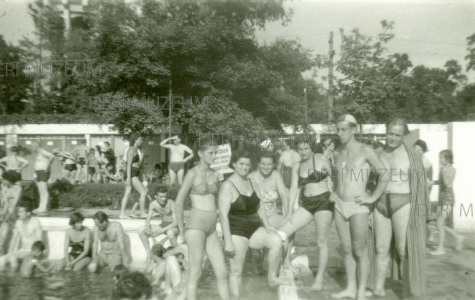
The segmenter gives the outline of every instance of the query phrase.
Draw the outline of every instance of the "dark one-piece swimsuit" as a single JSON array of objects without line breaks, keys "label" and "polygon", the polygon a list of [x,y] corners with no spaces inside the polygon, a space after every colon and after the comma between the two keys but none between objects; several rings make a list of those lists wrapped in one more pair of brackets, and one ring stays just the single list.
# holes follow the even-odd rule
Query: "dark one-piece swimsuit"
[{"label": "dark one-piece swimsuit", "polygon": [[[131,167],[131,178],[140,176],[139,175],[139,173],[140,169],[136,167]],[[133,157],[132,164],[140,161],[140,159],[139,154],[137,154]],[[127,172],[125,172],[124,179],[125,180],[127,180]]]},{"label": "dark one-piece swimsuit", "polygon": [[250,239],[254,232],[258,230],[261,225],[261,221],[257,213],[259,208],[260,200],[255,192],[251,182],[253,193],[249,196],[241,194],[232,181],[231,182],[238,192],[239,194],[238,198],[233,202],[231,204],[229,214],[228,216],[231,234],[244,237]]},{"label": "dark one-piece swimsuit", "polygon": [[[69,245],[71,248],[69,255],[70,255],[75,259],[84,252],[84,241],[78,242],[74,242],[70,241]],[[91,257],[91,252],[90,250],[86,257]]]},{"label": "dark one-piece swimsuit", "polygon": [[298,183],[301,188],[300,206],[306,210],[313,215],[319,211],[326,210],[333,211],[334,207],[334,203],[330,201],[331,192],[326,192],[319,195],[315,196],[308,197],[304,195],[304,188],[306,184],[313,183],[317,183],[321,182],[328,177],[327,173],[318,172],[315,167],[315,159],[312,155],[313,161],[314,171],[309,176],[305,178],[300,176],[300,168],[299,171],[299,176]]}]

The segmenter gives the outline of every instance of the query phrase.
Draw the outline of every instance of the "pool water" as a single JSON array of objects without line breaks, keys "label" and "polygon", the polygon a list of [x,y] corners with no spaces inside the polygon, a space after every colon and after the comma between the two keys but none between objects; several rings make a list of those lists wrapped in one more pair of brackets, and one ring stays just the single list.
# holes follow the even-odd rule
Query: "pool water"
[{"label": "pool water", "polygon": [[[40,274],[30,278],[19,277],[19,273],[14,273],[8,269],[0,274],[0,300],[94,300],[111,299],[111,294],[114,283],[110,271],[106,268],[92,274],[88,270],[83,270],[78,272],[72,271],[63,271],[58,273],[46,274]],[[251,272],[252,263],[250,258],[245,263],[242,281],[241,294],[238,298],[240,300],[257,300],[278,299],[277,289],[268,288],[266,275],[256,275]],[[215,300],[219,300],[215,276],[208,261],[198,286],[198,299]],[[152,291],[162,300],[165,296],[159,287],[154,286]],[[133,271],[144,271],[139,269],[133,269]]]}]

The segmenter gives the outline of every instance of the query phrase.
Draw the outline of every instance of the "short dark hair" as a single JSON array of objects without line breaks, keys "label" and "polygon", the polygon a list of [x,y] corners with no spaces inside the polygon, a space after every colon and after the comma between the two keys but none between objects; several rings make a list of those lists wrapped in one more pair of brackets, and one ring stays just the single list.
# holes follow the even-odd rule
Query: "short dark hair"
[{"label": "short dark hair", "polygon": [[108,215],[101,211],[97,211],[93,216],[93,220],[97,220],[101,223],[109,221],[108,220]]},{"label": "short dark hair", "polygon": [[252,157],[250,153],[246,150],[242,149],[238,149],[238,150],[232,153],[231,160],[229,166],[232,168],[234,168],[232,164],[236,163],[238,161],[242,158],[247,158],[251,160],[251,164],[252,162]]},{"label": "short dark hair", "polygon": [[160,258],[163,258],[163,254],[168,250],[160,244],[158,243],[151,247],[151,254]]},{"label": "short dark hair", "polygon": [[81,222],[86,218],[79,212],[75,212],[71,214],[69,224],[70,226],[74,226],[76,223]]},{"label": "short dark hair", "polygon": [[27,197],[23,198],[21,202],[18,204],[18,208],[22,207],[23,209],[24,207],[27,213],[29,212],[31,213],[33,209],[31,201],[28,201],[29,197],[28,199],[24,199]]},{"label": "short dark hair", "polygon": [[18,153],[19,151],[19,147],[15,145],[11,147],[10,150],[12,152]]},{"label": "short dark hair", "polygon": [[35,241],[32,245],[31,251],[44,251],[46,247],[45,246],[43,242],[41,241]]},{"label": "short dark hair", "polygon": [[129,140],[129,146],[134,146],[136,140],[142,136],[140,132],[136,132],[132,134],[131,134],[128,140]]},{"label": "short dark hair", "polygon": [[[332,140],[334,139],[328,138],[324,140],[322,140],[321,145],[322,149],[324,149],[328,148],[331,144],[335,144],[336,143]],[[324,144],[328,141],[331,141],[327,144]]]},{"label": "short dark hair", "polygon": [[18,173],[12,170],[10,170],[3,173],[2,176],[3,179],[8,181],[14,184],[18,182],[19,181],[18,174]]},{"label": "short dark hair", "polygon": [[158,193],[167,193],[168,195],[168,188],[165,186],[158,186],[154,191],[154,195],[156,195]]},{"label": "short dark hair", "polygon": [[139,299],[144,295],[148,298],[150,298],[152,294],[152,288],[150,282],[147,277],[143,274],[139,272],[133,272],[127,274],[121,278],[116,286],[116,295],[118,298]]},{"label": "short dark hair", "polygon": [[444,150],[442,150],[439,154],[443,156],[447,161],[448,163],[453,164],[453,154],[452,150],[448,149]]},{"label": "short dark hair", "polygon": [[402,126],[404,131],[404,135],[408,135],[410,132],[408,128],[408,124],[406,119],[404,118],[395,118],[386,123],[386,131],[392,126],[397,125]]},{"label": "short dark hair", "polygon": [[108,146],[110,146],[110,143],[107,141],[105,141],[104,144]]},{"label": "short dark hair", "polygon": [[373,144],[373,148],[376,149],[380,148],[384,148],[384,144],[378,141],[374,141]]},{"label": "short dark hair", "polygon": [[421,148],[425,154],[428,150],[428,149],[427,145],[425,141],[419,139],[419,140],[416,141],[413,146],[417,146],[421,147]]},{"label": "short dark hair", "polygon": [[113,277],[115,277],[120,280],[121,279],[127,274],[129,273],[129,270],[123,264],[119,264],[114,267],[112,271],[113,275]]},{"label": "short dark hair", "polygon": [[308,136],[313,134],[304,133],[306,134],[302,134],[296,135],[296,141],[295,145],[297,145],[298,147],[299,144],[306,143],[311,146],[315,146],[317,143],[317,138],[315,133],[315,138],[312,145],[311,141],[312,143],[312,139]]},{"label": "short dark hair", "polygon": [[271,158],[274,164],[276,162],[276,158],[274,153],[270,151],[266,150],[262,150],[257,153],[258,162],[260,163],[262,158]]}]

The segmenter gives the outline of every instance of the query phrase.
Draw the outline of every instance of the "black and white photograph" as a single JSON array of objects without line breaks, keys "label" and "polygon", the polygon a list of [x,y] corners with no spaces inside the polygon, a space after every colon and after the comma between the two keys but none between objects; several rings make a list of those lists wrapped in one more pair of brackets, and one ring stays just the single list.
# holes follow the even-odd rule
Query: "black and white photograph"
[{"label": "black and white photograph", "polygon": [[0,0],[0,300],[328,300],[332,299],[381,300],[475,300],[475,126],[475,0]]}]

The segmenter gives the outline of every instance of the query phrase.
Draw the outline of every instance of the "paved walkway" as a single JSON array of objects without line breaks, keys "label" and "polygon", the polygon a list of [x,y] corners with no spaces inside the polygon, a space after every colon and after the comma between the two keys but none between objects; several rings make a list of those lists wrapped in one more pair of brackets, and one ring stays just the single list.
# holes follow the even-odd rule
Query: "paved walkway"
[{"label": "paved walkway", "polygon": [[[428,243],[426,258],[427,295],[418,299],[452,299],[456,300],[475,299],[475,233],[464,233],[464,250],[459,252],[452,247],[456,243],[449,237],[446,256],[433,256],[428,253],[436,247],[435,243]],[[346,277],[343,258],[343,252],[333,223],[329,238],[329,261],[324,279],[324,290],[319,292],[309,290],[315,277],[305,276],[295,276],[298,291],[299,299],[331,299],[330,294],[342,290],[346,285]],[[308,254],[310,266],[315,275],[318,268],[318,248],[316,247],[314,222],[312,222],[297,233],[295,245],[297,249],[295,256]],[[368,299],[388,299],[395,300],[402,299],[402,287],[400,282],[390,279],[386,279],[386,297],[372,297]],[[437,233],[436,227],[431,226],[432,232]]]}]

